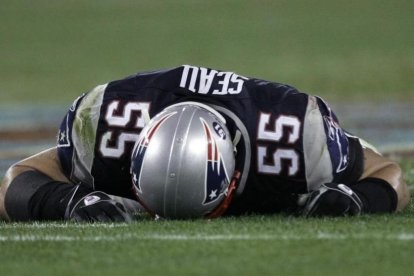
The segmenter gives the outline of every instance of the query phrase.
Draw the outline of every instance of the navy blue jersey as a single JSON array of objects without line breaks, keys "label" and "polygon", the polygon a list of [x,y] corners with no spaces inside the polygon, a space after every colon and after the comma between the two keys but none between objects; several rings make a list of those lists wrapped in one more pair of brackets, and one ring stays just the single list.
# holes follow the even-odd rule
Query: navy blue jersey
[{"label": "navy blue jersey", "polygon": [[225,116],[230,131],[233,135],[237,131],[241,132],[241,140],[237,147],[236,168],[242,175],[236,199],[228,211],[231,213],[248,211],[255,212],[272,212],[291,204],[297,195],[317,189],[322,183],[331,182],[353,183],[360,177],[362,170],[362,150],[357,138],[351,137],[339,126],[337,118],[328,105],[319,98],[302,93],[287,85],[242,76],[235,73],[193,66],[186,65],[161,71],[141,73],[97,87],[76,100],[67,114],[60,127],[58,141],[58,154],[64,171],[73,182],[82,182],[96,189],[119,196],[133,198],[130,170],[130,158],[134,143],[145,124],[144,118],[147,111],[151,118],[168,106],[178,102],[189,101],[196,101],[208,104]]}]

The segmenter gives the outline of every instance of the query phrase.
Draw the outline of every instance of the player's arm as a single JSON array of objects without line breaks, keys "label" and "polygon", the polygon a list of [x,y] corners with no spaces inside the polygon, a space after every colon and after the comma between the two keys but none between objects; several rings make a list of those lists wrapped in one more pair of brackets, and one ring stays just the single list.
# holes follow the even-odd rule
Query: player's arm
[{"label": "player's arm", "polygon": [[[307,198],[303,211],[304,215],[352,215],[364,213],[382,213],[398,211],[406,207],[409,199],[409,191],[403,179],[401,169],[398,164],[381,155],[374,147],[362,139],[349,135],[340,127],[336,116],[326,103],[319,98],[310,98],[307,115],[305,119],[305,125],[312,126],[306,133],[313,138],[310,134],[318,134],[322,139],[308,139],[308,143],[312,144],[312,147],[306,148],[308,152],[313,153],[314,149],[320,150],[321,154],[312,154],[308,156],[322,156],[325,160],[331,160],[336,164],[341,164],[344,170],[332,170],[334,180],[326,180],[319,183],[314,183],[313,189]],[[344,145],[348,143],[347,152],[344,148],[340,149],[336,145]],[[315,108],[312,99],[316,99],[317,107]],[[320,141],[319,146],[315,147],[315,141]],[[325,144],[324,135],[329,143]],[[318,171],[324,172],[324,167]],[[322,135],[322,129],[326,132]],[[310,160],[312,165],[314,160]]]},{"label": "player's arm", "polygon": [[[11,166],[7,171],[4,177],[0,187],[0,214],[1,218],[9,220],[10,217],[6,209],[5,202],[6,195],[12,184],[14,184],[17,177],[26,173],[36,172],[41,173],[49,177],[54,180],[64,183],[71,183],[65,176],[62,172],[59,165],[59,161],[57,159],[56,150],[52,148],[32,156],[17,163]],[[33,186],[33,184],[28,181],[27,185]]]},{"label": "player's arm", "polygon": [[410,194],[407,185],[403,179],[402,170],[398,164],[378,153],[375,148],[367,147],[363,147],[364,162],[363,173],[356,183],[352,183],[348,186],[340,183],[328,183],[324,184],[317,190],[311,193],[307,200],[302,213],[307,216],[320,216],[329,215],[333,216],[344,215],[354,215],[370,213],[388,213],[402,210],[408,205]]},{"label": "player's arm", "polygon": [[[403,178],[402,170],[398,164],[380,154],[375,149],[368,147],[364,147],[364,171],[360,179],[353,189],[357,191],[359,190],[363,191],[368,190],[364,193],[369,193],[370,186],[373,194],[376,190],[374,185],[384,185],[384,197],[386,193],[385,189],[389,188],[389,196],[388,198],[393,205],[394,209],[393,211],[401,211],[408,205],[410,197],[410,192]],[[376,207],[379,209],[386,199],[379,198],[373,202],[376,196],[372,195],[371,197],[361,194],[362,200],[365,200],[367,205],[375,205],[371,207],[366,206],[366,209],[371,208],[374,212]],[[369,212],[372,210],[366,210]]]},{"label": "player's arm", "polygon": [[2,182],[0,189],[0,215],[2,219],[19,221],[73,219],[80,221],[129,221],[130,217],[124,210],[122,205],[114,201],[106,194],[102,192],[92,190],[84,185],[75,185],[68,180],[61,169],[60,162],[58,158],[56,148],[52,148],[21,161],[9,168]]}]

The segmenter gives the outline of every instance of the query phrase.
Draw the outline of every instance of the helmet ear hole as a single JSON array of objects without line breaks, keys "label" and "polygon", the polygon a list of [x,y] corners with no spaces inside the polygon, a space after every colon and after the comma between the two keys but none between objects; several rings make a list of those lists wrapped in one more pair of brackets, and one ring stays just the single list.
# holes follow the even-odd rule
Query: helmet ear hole
[{"label": "helmet ear hole", "polygon": [[148,124],[142,131],[135,145],[132,156],[131,169],[133,188],[141,204],[151,212],[165,218],[181,219],[203,217],[215,210],[221,203],[230,199],[229,192],[233,193],[234,188],[231,184],[235,166],[235,146],[234,141],[240,140],[240,132],[232,142],[229,132],[223,120],[218,117],[216,112],[211,112],[211,107],[205,109],[203,104],[195,104],[188,102],[168,107],[151,119]]}]

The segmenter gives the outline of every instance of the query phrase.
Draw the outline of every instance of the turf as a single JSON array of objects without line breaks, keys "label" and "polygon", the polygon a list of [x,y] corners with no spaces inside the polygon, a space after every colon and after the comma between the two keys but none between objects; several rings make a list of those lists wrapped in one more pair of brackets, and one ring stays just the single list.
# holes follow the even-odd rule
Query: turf
[{"label": "turf", "polygon": [[[406,0],[396,1],[373,0],[263,1],[159,1],[105,0],[93,2],[77,0],[55,1],[4,0],[0,6],[0,105],[43,103],[68,105],[74,98],[98,84],[138,71],[186,64],[194,64],[236,71],[241,74],[289,83],[306,92],[323,96],[329,101],[414,101],[414,35],[414,2]],[[146,218],[132,224],[16,223],[0,222],[0,275],[258,275],[411,275],[414,268],[412,259],[414,250],[414,206],[399,214],[330,219],[305,219],[278,215],[187,221],[156,221]],[[414,187],[414,159],[403,159],[401,163],[410,187]]]},{"label": "turf", "polygon": [[[264,216],[256,215],[237,218],[223,218],[212,220],[177,221],[161,220],[155,221],[146,216],[131,224],[77,224],[68,222],[64,223],[0,223],[0,275],[7,275],[198,275],[411,275],[414,268],[412,260],[414,249],[414,208],[411,203],[408,209],[399,214],[337,218],[310,219],[280,215]],[[414,184],[414,159],[404,159],[401,163],[405,172],[405,177],[411,188]]]},{"label": "turf", "polygon": [[306,92],[323,96],[330,101],[343,100],[414,100],[414,83],[412,79],[414,72],[414,21],[413,16],[414,2],[401,0],[397,2],[379,0],[347,1],[343,0],[293,1],[202,1],[182,0],[179,4],[173,1],[140,1],[122,0],[84,1],[78,0],[52,1],[4,0],[0,8],[0,102],[27,103],[40,100],[52,103],[72,101],[76,96],[99,84],[143,70],[162,68],[184,64],[195,64],[235,71],[245,75],[268,79],[291,84]]}]

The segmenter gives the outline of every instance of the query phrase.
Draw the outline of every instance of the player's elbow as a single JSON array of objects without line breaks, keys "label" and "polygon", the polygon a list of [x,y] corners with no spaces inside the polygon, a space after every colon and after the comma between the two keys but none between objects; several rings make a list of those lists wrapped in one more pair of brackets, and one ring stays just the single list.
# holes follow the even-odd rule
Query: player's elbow
[{"label": "player's elbow", "polygon": [[17,163],[8,168],[8,169],[2,181],[1,188],[2,192],[3,190],[7,190],[10,184],[15,177],[25,171],[32,170],[31,168],[24,166],[18,163]]},{"label": "player's elbow", "polygon": [[0,188],[0,218],[4,220],[9,220],[9,217],[6,211],[5,206],[5,199],[6,193],[11,181],[15,177],[16,173],[16,166],[14,165],[7,170],[5,175],[2,180]]},{"label": "player's elbow", "polygon": [[25,171],[32,170],[31,168],[22,165],[18,163],[17,163],[8,168],[8,169],[5,174],[5,175],[2,180],[0,188],[0,219],[6,220],[10,220],[6,210],[5,203],[6,194],[9,188],[11,182],[20,174]]},{"label": "player's elbow", "polygon": [[397,163],[393,162],[391,162],[385,169],[393,173],[390,173],[391,177],[390,177],[389,181],[391,185],[394,189],[397,195],[397,200],[398,198],[396,211],[401,211],[407,207],[409,203],[410,199],[410,192],[408,187],[404,178],[403,172],[401,168]]}]

